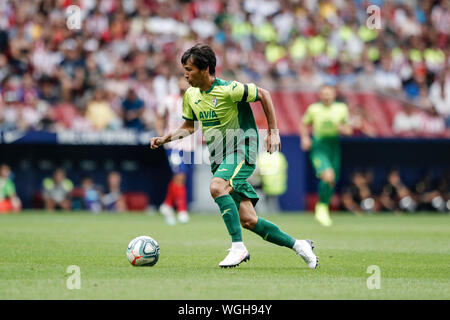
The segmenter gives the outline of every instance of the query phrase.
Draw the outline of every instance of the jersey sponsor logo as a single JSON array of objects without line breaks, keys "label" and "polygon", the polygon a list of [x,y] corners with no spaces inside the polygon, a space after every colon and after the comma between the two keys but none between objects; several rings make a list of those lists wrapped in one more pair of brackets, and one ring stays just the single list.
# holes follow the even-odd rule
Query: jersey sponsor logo
[{"label": "jersey sponsor logo", "polygon": [[216,126],[221,124],[219,119],[211,119],[213,120],[208,120],[202,121],[203,128],[204,127],[209,127]]},{"label": "jersey sponsor logo", "polygon": [[199,114],[199,120],[203,123],[201,124],[205,127],[220,125],[220,121],[215,111],[214,110],[210,110],[208,111],[200,111]]},{"label": "jersey sponsor logo", "polygon": [[214,110],[211,110],[207,111],[200,111],[198,115],[199,115],[199,119],[204,127],[211,127],[216,126],[220,124],[220,121],[218,117],[217,118],[217,114]]},{"label": "jersey sponsor logo", "polygon": [[203,121],[206,120],[215,119],[219,118],[214,110],[210,110],[208,111],[200,111],[199,114],[199,119]]}]

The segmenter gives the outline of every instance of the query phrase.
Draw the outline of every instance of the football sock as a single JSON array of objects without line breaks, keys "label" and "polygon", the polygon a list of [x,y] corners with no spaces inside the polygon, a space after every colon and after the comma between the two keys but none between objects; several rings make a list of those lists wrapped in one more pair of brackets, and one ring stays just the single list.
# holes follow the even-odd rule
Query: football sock
[{"label": "football sock", "polygon": [[295,239],[290,236],[282,231],[279,227],[271,222],[264,219],[258,216],[258,220],[253,230],[252,231],[259,235],[265,240],[280,246],[284,246],[289,248],[293,247],[295,243]]},{"label": "football sock", "polygon": [[187,198],[186,189],[185,185],[181,184],[174,184],[174,188],[175,192],[174,191],[175,203],[178,211],[187,211]]},{"label": "football sock", "polygon": [[319,184],[318,188],[319,198],[319,202],[327,205],[329,204],[332,196],[334,192],[334,187],[330,186],[329,184],[322,181],[320,181]]},{"label": "football sock", "polygon": [[235,203],[233,199],[230,195],[224,195],[216,198],[215,201],[218,205],[223,219],[230,235],[232,239],[232,242],[242,242],[242,234],[239,215],[238,210]]},{"label": "football sock", "polygon": [[174,190],[173,185],[174,185],[172,181],[170,181],[168,186],[167,189],[167,193],[165,198],[164,203],[165,204],[169,206],[173,207]]},{"label": "football sock", "polygon": [[232,249],[237,249],[241,250],[245,249],[245,246],[243,242],[232,242]]}]

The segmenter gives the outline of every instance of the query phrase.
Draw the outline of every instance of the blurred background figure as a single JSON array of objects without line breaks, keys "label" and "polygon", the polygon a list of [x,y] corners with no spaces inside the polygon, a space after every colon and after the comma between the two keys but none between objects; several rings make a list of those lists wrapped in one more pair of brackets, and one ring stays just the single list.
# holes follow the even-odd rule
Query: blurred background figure
[{"label": "blurred background figure", "polygon": [[446,126],[444,118],[438,114],[436,109],[432,104],[421,114],[420,123],[420,131],[422,136],[427,137],[440,137],[445,131]]},{"label": "blurred background figure", "polygon": [[414,212],[417,207],[417,203],[413,198],[411,192],[401,180],[400,173],[398,169],[392,169],[388,174],[385,182],[382,188],[382,192],[379,196],[379,200],[382,206],[382,210],[391,211],[403,211]]},{"label": "blurred background figure", "polygon": [[[190,137],[169,143],[164,145],[173,176],[168,186],[165,200],[159,209],[165,218],[167,223],[170,225],[176,224],[175,209],[177,213],[179,223],[186,223],[190,220],[187,205],[187,200],[186,179],[189,168],[192,164],[192,153],[194,146],[193,140],[195,135],[191,135]],[[178,79],[179,94],[171,94],[166,97],[158,109],[158,114],[156,124],[156,129],[159,135],[161,136],[180,127],[184,120],[181,117],[184,94],[189,87],[189,85],[184,77],[179,76]]]},{"label": "blurred background figure", "polygon": [[418,204],[417,210],[422,211],[436,211],[443,212],[446,210],[445,191],[445,185],[444,179],[440,179],[431,172],[428,172],[415,184],[414,189],[415,197]]},{"label": "blurred background figure", "polygon": [[439,180],[438,189],[440,192],[446,203],[446,210],[450,212],[450,170],[448,170],[442,174],[440,179]]},{"label": "blurred background figure", "polygon": [[9,166],[5,164],[1,164],[0,167],[0,214],[12,212],[16,213],[21,211],[21,202],[19,198],[16,193],[15,185],[11,177],[11,171]]},{"label": "blurred background figure", "polygon": [[285,193],[287,189],[288,171],[288,164],[286,158],[282,152],[275,152],[271,154],[265,151],[259,153],[257,160],[257,163],[255,171],[251,179],[256,182],[255,187],[259,186],[263,193],[261,204],[259,204],[259,212],[264,213],[275,213],[280,211],[279,203],[279,197]]},{"label": "blurred background figure", "polygon": [[[318,222],[324,226],[332,226],[332,221],[329,214],[329,205],[334,192],[336,183],[339,179],[341,164],[341,148],[339,138],[340,135],[351,135],[353,130],[349,122],[349,111],[347,105],[336,100],[337,94],[335,87],[328,85],[324,85],[320,90],[319,95],[320,101],[309,106],[306,111],[300,124],[301,147],[305,152],[309,152],[310,158],[316,174],[317,178],[320,179],[318,188],[319,200],[315,207],[315,217]],[[308,126],[312,124],[312,138],[311,140]]]},{"label": "blurred background figure", "polygon": [[129,88],[126,96],[122,103],[122,110],[124,127],[126,128],[133,129],[139,131],[144,129],[142,118],[143,114],[145,110],[144,106],[144,102],[140,99],[138,97],[134,89]]},{"label": "blurred background figure", "polygon": [[121,177],[120,173],[116,171],[113,171],[108,174],[107,179],[107,185],[105,194],[101,197],[101,201],[103,205],[105,210],[117,212],[123,212],[127,210],[126,202],[121,190]]},{"label": "blurred background figure", "polygon": [[81,187],[83,194],[83,198],[82,200],[84,209],[90,211],[94,213],[99,213],[102,209],[101,196],[101,192],[99,188],[95,186],[92,178],[88,176],[82,178]]},{"label": "blurred background figure", "polygon": [[418,134],[420,129],[420,116],[418,111],[415,106],[409,103],[406,103],[403,108],[403,110],[399,112],[394,116],[393,121],[393,131],[397,134],[403,136],[408,137],[414,136]]},{"label": "blurred background figure", "polygon": [[372,192],[371,183],[370,179],[371,175],[370,173],[364,174],[361,170],[357,170],[352,174],[351,178],[351,182],[349,186],[344,189],[341,195],[342,202],[341,200],[343,210],[346,210],[358,214],[364,212],[374,212],[376,209],[375,202],[375,198]]},{"label": "blurred background figure", "polygon": [[350,113],[350,117],[349,122],[353,129],[353,136],[363,136],[373,138],[377,137],[377,132],[374,120],[371,114],[366,111],[363,106],[359,105],[355,106],[349,105]]},{"label": "blurred background figure", "polygon": [[88,103],[86,113],[86,118],[91,122],[94,129],[100,131],[108,129],[113,129],[119,127],[118,122],[118,118],[116,114],[112,108],[110,103],[107,99],[106,91],[102,88],[97,88],[94,92],[92,100]]},{"label": "blurred background figure", "polygon": [[43,197],[44,201],[45,209],[49,211],[59,210],[69,210],[72,208],[71,197],[71,193],[73,189],[73,184],[71,180],[66,177],[66,171],[58,167],[54,172],[52,177],[48,177],[44,179],[42,184],[43,190]]}]

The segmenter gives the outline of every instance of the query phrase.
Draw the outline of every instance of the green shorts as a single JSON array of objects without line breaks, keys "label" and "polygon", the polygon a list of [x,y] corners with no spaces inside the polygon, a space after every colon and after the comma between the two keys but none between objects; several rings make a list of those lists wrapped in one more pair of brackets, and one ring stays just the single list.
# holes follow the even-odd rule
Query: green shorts
[{"label": "green shorts", "polygon": [[335,176],[335,181],[337,181],[339,177],[340,172],[341,160],[341,151],[339,138],[323,138],[317,139],[316,137],[313,141],[312,147],[310,153],[310,157],[311,161],[316,173],[316,176],[319,178],[325,170],[330,169],[334,170]]},{"label": "green shorts", "polygon": [[214,164],[210,167],[214,177],[221,178],[229,182],[231,187],[233,188],[233,192],[230,194],[235,202],[238,210],[243,197],[250,199],[254,207],[259,199],[259,197],[250,183],[246,181],[254,171],[257,165],[253,164],[250,164],[243,159],[239,161],[238,157],[234,154],[231,154],[223,159],[222,163],[218,164]]}]

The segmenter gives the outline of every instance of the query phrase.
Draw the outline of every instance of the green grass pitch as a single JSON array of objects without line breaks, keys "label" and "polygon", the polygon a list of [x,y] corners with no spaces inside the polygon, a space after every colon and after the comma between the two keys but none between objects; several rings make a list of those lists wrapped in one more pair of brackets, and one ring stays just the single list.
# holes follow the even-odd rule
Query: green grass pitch
[{"label": "green grass pitch", "polygon": [[[356,216],[345,214],[333,214],[334,224],[330,229],[319,226],[310,214],[278,214],[264,216],[294,237],[314,239],[321,266],[315,270],[308,269],[303,261],[291,250],[268,243],[246,229],[242,234],[252,257],[250,261],[232,269],[221,269],[217,265],[225,256],[230,243],[226,228],[219,215],[192,215],[188,225],[167,226],[160,215],[128,214],[108,214],[27,212],[17,215],[0,215],[0,299],[195,299],[256,299],[269,300],[286,299],[290,300],[305,299],[450,299],[450,216],[433,214]],[[161,252],[160,258],[155,267],[132,267],[127,260],[125,252],[129,240],[140,235],[148,235],[159,241]],[[71,274],[66,271],[69,265],[79,265],[81,273],[81,289],[68,290],[66,283]],[[380,289],[369,289],[367,268],[374,264],[380,268]]]}]

